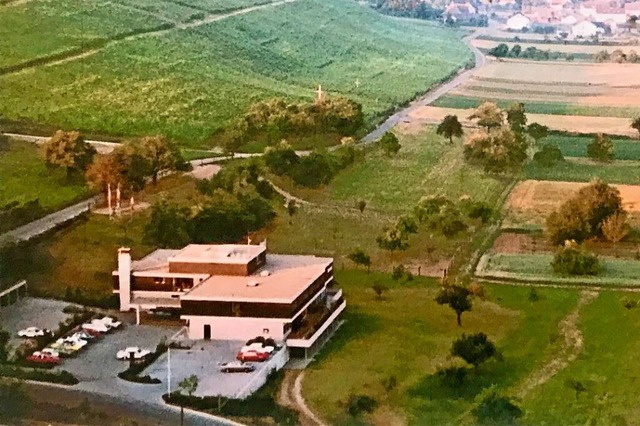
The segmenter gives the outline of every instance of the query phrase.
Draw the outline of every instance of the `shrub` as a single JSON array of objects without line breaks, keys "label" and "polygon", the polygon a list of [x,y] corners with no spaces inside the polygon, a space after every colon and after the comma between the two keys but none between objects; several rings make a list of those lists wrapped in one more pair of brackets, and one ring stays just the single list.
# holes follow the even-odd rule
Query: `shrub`
[{"label": "shrub", "polygon": [[534,288],[531,288],[528,295],[528,300],[531,302],[535,302],[539,301],[540,298],[537,292]]},{"label": "shrub", "polygon": [[609,162],[614,159],[614,155],[613,144],[607,135],[600,133],[595,136],[593,140],[587,147],[587,153],[588,157],[596,161],[603,162]]},{"label": "shrub", "polygon": [[568,243],[557,251],[551,264],[554,272],[558,274],[567,276],[576,275],[598,275],[602,269],[598,257],[588,252],[583,248],[574,243]]},{"label": "shrub", "polygon": [[118,377],[122,379],[130,382],[146,384],[157,384],[162,382],[159,379],[150,377],[149,375],[139,376],[139,374],[160,357],[166,351],[168,346],[166,345],[165,341],[161,341],[157,346],[155,351],[139,362],[135,362],[130,365],[128,369],[118,374]]},{"label": "shrub", "polygon": [[75,385],[79,382],[76,377],[67,371],[63,370],[57,371],[51,371],[39,369],[21,367],[14,365],[0,364],[0,376],[5,377],[9,377],[24,380],[30,380],[54,383],[69,385]]},{"label": "shrub", "polygon": [[291,176],[296,184],[307,187],[317,187],[321,185],[326,184],[330,181],[334,174],[331,161],[328,154],[316,152],[312,152],[309,156],[301,157]]},{"label": "shrub", "polygon": [[274,148],[270,147],[266,149],[263,157],[266,165],[275,175],[284,175],[292,172],[293,168],[299,163],[300,158],[290,146],[285,143],[281,143],[280,145]]},{"label": "shrub", "polygon": [[487,424],[494,425],[511,425],[515,424],[518,418],[522,417],[523,413],[521,409],[507,397],[499,394],[494,388],[490,388],[479,395],[477,405],[471,410],[478,423],[483,425]]},{"label": "shrub", "polygon": [[535,162],[546,168],[554,167],[558,163],[564,161],[563,155],[560,149],[554,144],[547,143],[543,145],[539,151],[535,153],[533,158]]},{"label": "shrub", "polygon": [[464,334],[454,342],[451,349],[451,353],[453,356],[457,356],[476,367],[490,358],[495,356],[497,353],[495,346],[488,338],[486,334],[481,332],[476,334],[466,335]]},{"label": "shrub", "polygon": [[386,132],[382,137],[379,142],[380,145],[387,156],[392,156],[398,153],[401,148],[399,141],[395,134],[391,132]]},{"label": "shrub", "polygon": [[358,395],[352,394],[349,398],[347,402],[347,411],[352,417],[356,417],[364,413],[370,413],[374,411],[378,404],[376,400],[370,396],[364,395]]},{"label": "shrub", "polygon": [[401,264],[396,266],[395,266],[392,271],[392,275],[391,276],[393,280],[399,280],[405,275],[406,271],[405,266]]},{"label": "shrub", "polygon": [[622,299],[623,306],[627,309],[633,309],[637,307],[638,305],[638,301],[633,299],[630,299],[625,297],[625,298]]},{"label": "shrub", "polygon": [[465,367],[451,366],[444,368],[439,368],[436,373],[436,376],[440,378],[441,382],[445,385],[452,388],[458,388],[462,386],[468,374],[469,369]]}]

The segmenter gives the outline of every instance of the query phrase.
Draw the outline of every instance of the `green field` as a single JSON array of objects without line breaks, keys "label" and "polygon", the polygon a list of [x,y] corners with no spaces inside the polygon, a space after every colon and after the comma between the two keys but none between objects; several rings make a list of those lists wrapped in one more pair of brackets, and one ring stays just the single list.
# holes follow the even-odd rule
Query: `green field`
[{"label": "green field", "polygon": [[[524,101],[525,108],[528,113],[558,115],[574,115],[628,118],[637,116],[640,112],[640,108],[601,106],[590,106],[559,102],[546,102]],[[502,108],[507,108],[516,101],[510,100],[502,100],[498,97],[494,99],[486,98],[478,98],[454,95],[445,95],[434,102],[432,105],[437,107],[465,109],[475,108],[487,100],[495,102]]]},{"label": "green field", "polygon": [[636,185],[640,183],[640,162],[636,161],[614,161],[610,163],[598,163],[587,161],[572,161],[568,160],[549,168],[543,167],[532,161],[525,165],[524,170],[524,178],[527,179],[561,181],[589,182],[597,177],[608,183],[615,183]]},{"label": "green field", "polygon": [[[639,300],[636,295],[607,292],[602,292],[592,304],[584,308],[580,325],[584,340],[584,349],[582,354],[564,370],[531,393],[524,404],[526,412],[523,424],[544,424],[548,425],[561,423],[611,425],[637,424],[640,415],[640,411],[637,404],[637,355],[640,351],[640,342],[635,337],[640,331],[640,309],[628,309],[623,306],[625,300]],[[579,381],[586,389],[578,396],[567,384],[568,380]]]},{"label": "green field", "polygon": [[0,207],[12,202],[24,203],[38,198],[41,205],[47,210],[55,210],[90,196],[91,193],[84,183],[76,180],[68,180],[64,171],[59,169],[50,169],[46,167],[44,159],[35,144],[26,142],[10,141],[9,151],[0,153]]},{"label": "green field", "polygon": [[[487,286],[488,300],[474,299],[473,311],[463,314],[461,329],[456,326],[454,313],[447,307],[441,307],[433,301],[438,288],[437,283],[431,280],[422,279],[409,283],[396,284],[385,276],[346,271],[335,274],[349,304],[344,317],[346,322],[320,356],[307,370],[303,388],[305,397],[312,408],[331,424],[371,424],[454,425],[470,423],[468,412],[473,406],[475,396],[483,389],[494,383],[500,390],[507,392],[547,358],[554,348],[559,320],[576,305],[576,293],[568,290],[539,290],[540,301],[528,302],[529,289],[494,286]],[[484,331],[495,341],[504,359],[484,366],[458,390],[445,387],[433,375],[439,366],[450,365],[449,352],[452,342],[463,333],[470,333]],[[357,422],[346,413],[346,402],[351,394],[365,394],[375,398],[379,405],[376,411]],[[369,287],[375,282],[381,282],[391,287],[380,302]],[[392,376],[397,379],[397,387],[386,391],[382,383]]]},{"label": "green field", "polygon": [[556,275],[553,271],[551,265],[553,254],[485,254],[478,267],[476,275],[486,278],[499,278],[525,282],[548,282],[568,284],[588,284],[604,286],[640,286],[640,261],[607,257],[600,257],[604,269],[599,276],[585,276],[567,277]]},{"label": "green field", "polygon": [[[300,189],[287,179],[272,177],[273,181],[297,196],[315,204],[300,209],[289,225],[286,212],[282,211],[273,227],[258,234],[267,237],[270,245],[275,251],[301,253],[310,252],[336,257],[337,264],[352,267],[346,256],[359,246],[371,255],[373,269],[388,271],[392,266],[402,262],[416,272],[419,265],[424,267],[438,260],[449,259],[463,246],[470,250],[473,237],[472,232],[464,232],[452,239],[424,228],[410,238],[408,251],[392,254],[379,248],[376,241],[384,226],[394,223],[399,215],[410,213],[423,196],[444,195],[456,200],[465,195],[477,201],[484,201],[495,206],[509,184],[510,179],[486,176],[480,169],[467,167],[462,159],[462,146],[459,140],[451,145],[443,138],[435,134],[434,128],[430,127],[419,135],[399,135],[402,148],[395,157],[388,157],[379,149],[368,149],[364,157],[338,174],[327,187],[316,189]],[[360,213],[355,207],[356,200],[368,202],[364,212]],[[436,249],[430,254],[426,251],[427,246]]]},{"label": "green field", "polygon": [[[587,157],[587,145],[593,141],[593,137],[585,136],[579,136],[552,134],[541,141],[541,145],[547,143],[552,143],[557,145],[565,157]],[[626,138],[617,138],[610,138],[614,146],[614,155],[616,160],[621,160],[640,161],[640,141]]]},{"label": "green field", "polygon": [[[161,35],[124,40],[111,44],[84,58],[49,67],[36,67],[24,73],[0,75],[0,97],[12,101],[0,104],[0,115],[9,120],[22,119],[64,128],[77,128],[89,132],[125,136],[160,133],[178,140],[185,145],[198,146],[217,142],[209,140],[212,133],[243,112],[254,101],[280,96],[292,100],[311,100],[318,83],[332,96],[345,95],[363,104],[366,115],[371,120],[402,104],[453,73],[472,57],[460,38],[461,33],[430,23],[396,19],[381,15],[350,0],[298,0],[293,3],[270,7],[191,28],[169,30]],[[60,45],[50,49],[37,43],[31,30],[27,39],[16,42],[12,31],[1,39],[7,43],[0,50],[0,58],[19,45],[38,52],[31,55],[19,48],[17,54],[27,57],[39,56],[48,50],[59,51]],[[21,7],[27,15],[31,6],[42,2],[30,2]],[[142,11],[139,19],[156,21]],[[15,14],[10,10],[2,14],[4,19]],[[105,26],[110,20],[100,14]],[[138,28],[141,24],[125,24],[120,24]],[[68,26],[59,22],[55,28]],[[65,41],[61,46],[74,45]]]}]

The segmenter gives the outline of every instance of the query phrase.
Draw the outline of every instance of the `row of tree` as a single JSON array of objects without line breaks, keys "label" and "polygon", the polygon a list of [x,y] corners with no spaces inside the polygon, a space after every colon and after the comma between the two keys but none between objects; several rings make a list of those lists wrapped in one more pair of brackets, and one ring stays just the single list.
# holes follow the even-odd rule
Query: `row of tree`
[{"label": "row of tree", "polygon": [[109,185],[114,189],[119,186],[124,190],[140,191],[149,179],[155,184],[161,172],[167,171],[186,170],[190,169],[190,164],[185,162],[177,146],[161,136],[148,137],[127,141],[121,144],[108,154],[104,155],[98,155],[96,150],[91,144],[87,143],[78,131],[67,132],[59,130],[44,144],[43,148],[46,164],[51,167],[59,167],[66,170],[67,176],[80,175],[84,174],[89,185],[98,190],[106,190]]},{"label": "row of tree", "polygon": [[547,50],[538,49],[536,46],[530,46],[523,50],[521,44],[515,44],[510,49],[508,45],[504,43],[500,43],[486,53],[497,58],[514,58],[540,60],[550,60],[565,59],[570,61],[575,59],[575,55],[573,54]]}]

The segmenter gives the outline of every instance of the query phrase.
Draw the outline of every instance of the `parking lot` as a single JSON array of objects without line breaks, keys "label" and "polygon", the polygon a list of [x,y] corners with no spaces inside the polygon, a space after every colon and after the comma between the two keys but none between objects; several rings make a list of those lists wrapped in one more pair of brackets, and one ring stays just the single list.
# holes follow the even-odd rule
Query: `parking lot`
[{"label": "parking lot", "polygon": [[[250,373],[221,373],[218,364],[235,360],[236,354],[245,343],[241,341],[197,341],[191,349],[172,349],[170,354],[171,360],[171,390],[177,390],[177,384],[182,380],[192,374],[198,375],[199,383],[195,395],[202,396],[215,396],[219,395],[233,398],[245,396],[261,385],[271,369],[281,367],[287,360],[285,349],[281,349],[265,362],[258,362],[252,363],[257,369]],[[156,377],[166,383],[168,368],[168,354],[164,354],[156,362],[145,370],[142,374]]]},{"label": "parking lot", "polygon": [[63,313],[64,307],[70,304],[68,302],[27,297],[19,300],[13,305],[5,306],[0,308],[0,327],[11,334],[11,338],[9,343],[12,348],[19,346],[24,340],[17,336],[17,331],[31,326],[53,330],[57,329],[60,322],[65,320],[72,315]]},{"label": "parking lot", "polygon": [[70,372],[81,381],[95,382],[116,377],[118,373],[127,369],[129,362],[116,359],[116,352],[130,346],[136,346],[154,351],[158,343],[164,338],[168,339],[180,329],[176,327],[159,327],[155,326],[123,324],[120,329],[114,330],[86,346],[82,351],[72,358],[64,359],[61,368]]}]

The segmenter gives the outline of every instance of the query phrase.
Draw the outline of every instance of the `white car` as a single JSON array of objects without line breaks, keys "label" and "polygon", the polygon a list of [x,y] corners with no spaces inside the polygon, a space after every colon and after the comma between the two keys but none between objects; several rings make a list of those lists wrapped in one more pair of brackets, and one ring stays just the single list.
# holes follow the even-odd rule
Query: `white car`
[{"label": "white car", "polygon": [[240,361],[233,361],[229,362],[220,364],[220,371],[225,373],[244,372],[251,372],[255,370],[255,366],[253,364]]},{"label": "white car", "polygon": [[[47,347],[38,352],[40,353],[50,357],[59,358],[60,356],[59,352],[55,350],[52,348]],[[36,351],[34,354],[37,353]]]},{"label": "white car", "polygon": [[28,327],[28,328],[18,331],[18,336],[20,337],[33,338],[43,336],[50,333],[50,331],[46,329],[42,329],[37,327]]},{"label": "white car", "polygon": [[119,328],[122,324],[122,322],[118,321],[111,317],[106,316],[101,319],[97,320],[93,320],[92,322],[96,322],[98,321],[102,323],[108,327],[109,328]]},{"label": "white car", "polygon": [[249,345],[246,345],[241,348],[240,352],[244,353],[253,351],[258,352],[271,354],[275,349],[273,346],[267,345],[265,347],[262,343],[256,342],[258,343],[253,343]]},{"label": "white car", "polygon": [[151,350],[141,349],[138,347],[128,347],[124,349],[117,352],[116,357],[119,360],[126,360],[130,359],[132,353],[134,359],[141,359],[151,354]]},{"label": "white car", "polygon": [[100,323],[100,322],[96,323],[90,322],[92,323],[86,323],[82,325],[82,329],[96,332],[101,333],[106,333],[110,330],[104,323]]}]

